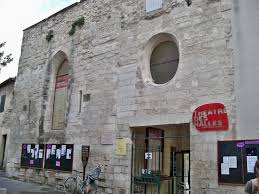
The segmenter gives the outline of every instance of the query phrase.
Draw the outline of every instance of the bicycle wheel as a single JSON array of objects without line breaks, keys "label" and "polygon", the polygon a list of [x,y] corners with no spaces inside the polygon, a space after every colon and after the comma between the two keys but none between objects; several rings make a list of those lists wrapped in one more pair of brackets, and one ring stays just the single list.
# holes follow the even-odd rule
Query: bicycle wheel
[{"label": "bicycle wheel", "polygon": [[74,194],[76,190],[77,186],[77,182],[76,177],[69,177],[65,180],[64,185],[64,190],[66,194]]}]

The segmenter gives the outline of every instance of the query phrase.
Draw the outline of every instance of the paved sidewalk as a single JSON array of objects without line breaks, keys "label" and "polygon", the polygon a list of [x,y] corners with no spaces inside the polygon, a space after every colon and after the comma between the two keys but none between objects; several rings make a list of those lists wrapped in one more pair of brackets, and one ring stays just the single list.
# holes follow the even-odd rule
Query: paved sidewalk
[{"label": "paved sidewalk", "polygon": [[47,186],[43,186],[31,183],[28,183],[16,180],[13,180],[5,177],[0,174],[0,188],[7,188],[7,194],[48,194],[65,194],[64,192],[56,190]]}]

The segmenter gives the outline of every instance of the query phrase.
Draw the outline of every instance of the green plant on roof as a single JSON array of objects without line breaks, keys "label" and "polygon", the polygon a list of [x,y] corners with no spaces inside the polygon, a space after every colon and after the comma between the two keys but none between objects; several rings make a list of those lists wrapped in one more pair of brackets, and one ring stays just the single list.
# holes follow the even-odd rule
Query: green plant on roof
[{"label": "green plant on roof", "polygon": [[81,17],[75,21],[74,22],[72,25],[71,30],[70,28],[69,35],[71,36],[75,34],[76,28],[77,27],[82,27],[85,23],[84,17]]}]

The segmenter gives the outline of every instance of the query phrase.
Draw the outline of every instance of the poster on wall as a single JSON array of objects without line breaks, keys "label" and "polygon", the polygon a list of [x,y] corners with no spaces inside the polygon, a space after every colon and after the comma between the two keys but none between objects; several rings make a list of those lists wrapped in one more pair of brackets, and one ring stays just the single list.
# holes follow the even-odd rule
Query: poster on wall
[{"label": "poster on wall", "polygon": [[54,170],[61,171],[68,171],[68,172],[72,171],[73,161],[73,144],[46,144],[45,148],[46,150],[45,162],[44,169]]},{"label": "poster on wall", "polygon": [[230,140],[226,141],[218,141],[218,171],[219,183],[244,184],[251,179],[255,178],[254,170],[254,166],[259,157],[259,140]]},{"label": "poster on wall", "polygon": [[126,155],[127,151],[127,147],[125,138],[117,138],[116,141],[116,155]]},{"label": "poster on wall", "polygon": [[44,144],[22,144],[21,162],[21,164],[20,162],[21,167],[28,168],[43,168],[44,152]]},{"label": "poster on wall", "polygon": [[228,130],[229,128],[228,117],[226,109],[224,105],[220,103],[213,103],[209,104],[205,104],[195,109],[193,113],[192,120],[193,123],[199,131],[207,131]]}]

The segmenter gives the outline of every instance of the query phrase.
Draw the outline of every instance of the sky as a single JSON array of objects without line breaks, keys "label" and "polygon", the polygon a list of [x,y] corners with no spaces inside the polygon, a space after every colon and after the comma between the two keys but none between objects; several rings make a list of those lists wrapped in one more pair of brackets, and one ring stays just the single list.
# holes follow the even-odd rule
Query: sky
[{"label": "sky", "polygon": [[4,50],[6,54],[12,53],[14,60],[6,67],[1,69],[0,76],[0,83],[10,77],[16,76],[18,68],[18,65],[21,49],[23,30],[32,25],[46,18],[56,12],[72,4],[81,0],[0,0],[0,42],[7,42],[5,47],[0,51]]}]

